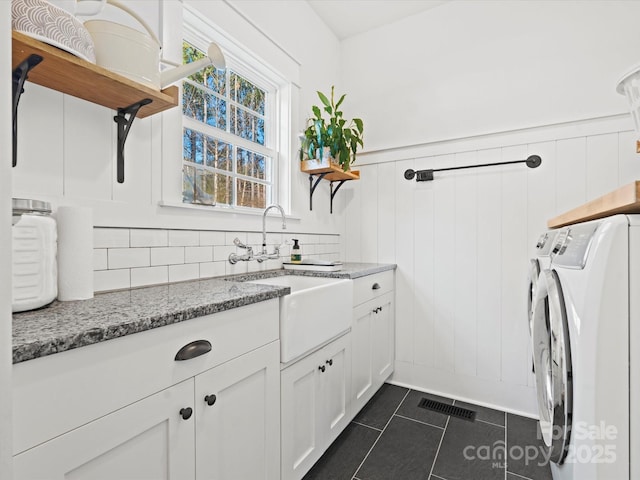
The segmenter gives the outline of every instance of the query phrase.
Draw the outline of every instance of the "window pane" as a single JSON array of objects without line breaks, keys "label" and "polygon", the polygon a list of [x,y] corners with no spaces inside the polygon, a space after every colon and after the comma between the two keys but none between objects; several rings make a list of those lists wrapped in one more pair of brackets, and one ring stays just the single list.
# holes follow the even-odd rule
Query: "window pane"
[{"label": "window pane", "polygon": [[237,204],[240,206],[255,208],[265,208],[267,201],[266,185],[248,181],[247,180],[237,179]]},{"label": "window pane", "polygon": [[215,173],[215,180],[216,202],[219,204],[231,205],[233,197],[232,192],[232,185],[233,185],[231,177],[219,173]]},{"label": "window pane", "polygon": [[227,102],[213,95],[205,94],[206,102],[205,114],[206,122],[209,125],[225,130],[226,128],[226,108]]},{"label": "window pane", "polygon": [[194,199],[193,203],[211,205],[215,204],[215,179],[213,173],[200,169],[196,169],[196,173],[194,193]]},{"label": "window pane", "polygon": [[203,134],[190,129],[185,128],[183,134],[183,160],[199,164],[203,164],[204,141]]},{"label": "window pane", "polygon": [[252,177],[263,180],[267,180],[267,171],[270,166],[271,159],[257,153],[237,147],[237,173],[243,175]]},{"label": "window pane", "polygon": [[232,145],[219,140],[205,135],[206,149],[206,165],[214,168],[231,171],[232,167],[232,162],[231,158],[232,150]]},{"label": "window pane", "polygon": [[265,139],[264,136],[264,120],[242,109],[240,109],[232,105],[230,114],[231,133],[264,146]]},{"label": "window pane", "polygon": [[183,202],[188,203],[193,203],[194,197],[195,173],[195,168],[187,165],[183,165]]},{"label": "window pane", "polygon": [[236,102],[264,116],[265,110],[266,92],[234,72],[231,72],[230,77],[231,99]]}]

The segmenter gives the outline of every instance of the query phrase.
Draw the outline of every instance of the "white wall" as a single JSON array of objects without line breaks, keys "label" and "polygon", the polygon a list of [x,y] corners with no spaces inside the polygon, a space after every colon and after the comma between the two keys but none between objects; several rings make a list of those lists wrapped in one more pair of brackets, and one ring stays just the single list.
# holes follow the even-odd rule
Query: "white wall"
[{"label": "white wall", "polygon": [[366,127],[366,150],[373,150],[597,117],[622,112],[625,107],[624,99],[615,92],[615,86],[621,75],[638,62],[640,2],[607,0],[579,1],[476,1],[455,0],[379,29],[344,40],[342,50],[341,83],[349,95],[349,110],[363,114]]},{"label": "white wall", "polygon": [[0,452],[0,478],[12,479],[11,470],[12,439],[11,402],[11,395],[7,394],[11,389],[12,340],[11,325],[11,240],[11,170],[10,161],[12,148],[11,131],[11,65],[9,60],[11,56],[10,41],[10,2],[0,2],[0,160],[0,243],[3,247],[0,253],[0,393]]},{"label": "white wall", "polygon": [[[635,153],[635,136],[624,98],[615,92],[616,80],[639,60],[640,31],[634,26],[640,12],[640,2],[531,2],[453,1],[424,13],[343,41],[341,82],[350,99],[349,109],[364,117],[367,152],[359,156],[362,180],[346,188],[346,260],[397,262],[397,359],[394,382],[535,415],[534,380],[530,373],[525,295],[528,260],[548,218],[640,177],[640,159]],[[404,170],[519,160],[535,153],[542,156],[542,166],[534,171],[521,165],[436,174],[434,182],[417,183],[403,179]]]},{"label": "white wall", "polygon": [[[56,206],[64,204],[79,204],[93,206],[96,226],[107,226],[259,231],[261,227],[259,216],[223,213],[218,211],[189,210],[158,206],[158,202],[168,199],[162,185],[168,185],[171,174],[179,187],[181,181],[179,150],[173,158],[167,158],[167,125],[171,122],[177,125],[174,135],[180,139],[179,112],[177,108],[149,118],[135,120],[125,148],[125,184],[117,184],[115,180],[115,124],[112,119],[114,111],[34,85],[29,83],[20,108],[19,163],[14,171],[13,196],[50,200]],[[242,1],[201,1],[184,2],[199,10],[227,34],[237,39],[248,49],[268,62],[285,57],[300,67],[300,77],[292,95],[295,107],[290,128],[294,139],[289,157],[294,157],[297,146],[297,132],[301,130],[304,122],[302,107],[314,93],[317,82],[329,85],[336,76],[339,43],[305,2],[255,2],[254,7],[261,10],[255,15]],[[314,212],[308,212],[308,177],[298,172],[297,160],[292,160],[292,204],[290,225],[300,232],[341,233],[342,223],[339,215],[329,216],[328,193],[316,194]],[[315,32],[313,50],[302,49],[297,35],[271,39],[270,34],[289,30],[293,23],[289,15],[293,9],[300,24]],[[158,0],[125,2],[143,15],[159,33],[163,17]],[[175,43],[182,36],[173,34],[183,26],[172,16],[167,16],[164,27],[173,30],[162,35]],[[165,0],[164,5],[182,5],[177,0]],[[169,51],[176,45],[166,44],[165,49]],[[262,3],[270,4],[266,11]]]}]

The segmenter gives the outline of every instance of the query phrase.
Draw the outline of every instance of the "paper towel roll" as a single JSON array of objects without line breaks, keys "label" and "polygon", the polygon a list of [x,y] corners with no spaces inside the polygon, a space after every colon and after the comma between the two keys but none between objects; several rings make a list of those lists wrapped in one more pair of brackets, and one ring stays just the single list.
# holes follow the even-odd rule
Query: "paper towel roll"
[{"label": "paper towel roll", "polygon": [[92,212],[90,208],[82,207],[60,206],[56,213],[58,236],[58,300],[65,301],[91,299],[93,295],[93,226]]}]

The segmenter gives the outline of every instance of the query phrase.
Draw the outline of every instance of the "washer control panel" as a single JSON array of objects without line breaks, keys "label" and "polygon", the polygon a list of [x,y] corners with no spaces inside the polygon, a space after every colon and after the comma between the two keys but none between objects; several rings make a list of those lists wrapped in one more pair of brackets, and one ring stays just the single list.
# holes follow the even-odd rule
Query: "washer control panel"
[{"label": "washer control panel", "polygon": [[599,223],[589,223],[573,225],[562,230],[557,234],[551,254],[553,264],[569,268],[579,269],[583,269],[586,263],[587,258],[592,239],[598,227]]}]

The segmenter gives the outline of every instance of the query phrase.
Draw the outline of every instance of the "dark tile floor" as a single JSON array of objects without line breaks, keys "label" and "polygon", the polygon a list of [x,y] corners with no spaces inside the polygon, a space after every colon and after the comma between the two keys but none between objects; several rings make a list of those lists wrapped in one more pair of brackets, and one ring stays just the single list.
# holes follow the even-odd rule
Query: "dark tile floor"
[{"label": "dark tile floor", "polygon": [[[385,384],[316,463],[303,480],[528,480],[551,480],[550,468],[544,462],[537,434],[537,422],[531,419],[391,385]],[[477,413],[473,422],[420,408],[418,404],[423,397],[473,410]]]}]

